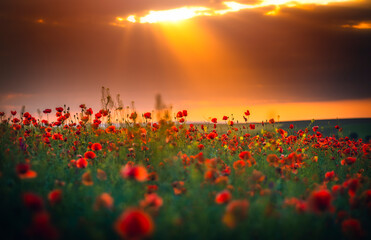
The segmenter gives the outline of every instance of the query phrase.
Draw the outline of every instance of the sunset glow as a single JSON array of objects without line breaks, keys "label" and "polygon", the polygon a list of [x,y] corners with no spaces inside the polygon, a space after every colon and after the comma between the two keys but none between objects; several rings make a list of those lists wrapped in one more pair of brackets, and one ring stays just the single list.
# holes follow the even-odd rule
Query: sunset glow
[{"label": "sunset glow", "polygon": [[[220,8],[215,8],[203,6],[193,6],[191,7],[187,6],[179,8],[163,10],[150,10],[148,14],[143,16],[138,16],[139,19],[138,23],[149,23],[170,22],[174,22],[188,19],[193,18],[199,16],[213,16],[222,15],[233,12],[236,12],[247,9],[263,8],[271,6],[276,8],[273,10],[266,11],[266,15],[276,15],[278,12],[281,6],[292,7],[298,7],[304,5],[325,5],[337,3],[350,2],[356,2],[361,0],[300,0],[296,1],[288,0],[264,0],[260,2],[255,4],[245,4],[234,1],[226,1],[221,3],[224,7]],[[136,22],[135,18],[138,17],[135,15],[130,15],[127,19],[127,21],[134,23]]]},{"label": "sunset glow", "polygon": [[[220,112],[234,114],[236,119],[241,120],[241,112],[246,106],[256,113],[250,119],[257,122],[270,116],[280,115],[282,120],[371,117],[370,82],[371,2],[363,0],[201,0],[176,1],[168,0],[145,1],[125,0],[106,0],[90,5],[83,1],[64,0],[55,8],[48,7],[43,0],[35,0],[27,6],[20,1],[3,0],[0,5],[1,26],[5,37],[0,39],[1,65],[0,112],[19,111],[24,104],[27,111],[35,114],[39,108],[67,105],[74,111],[83,102],[95,109],[101,108],[100,90],[102,86],[109,87],[116,106],[116,95],[120,94],[124,108],[134,106],[138,113],[154,109],[156,95],[161,94],[164,106],[189,110],[188,121],[202,121]],[[40,103],[49,104],[43,107]]]}]

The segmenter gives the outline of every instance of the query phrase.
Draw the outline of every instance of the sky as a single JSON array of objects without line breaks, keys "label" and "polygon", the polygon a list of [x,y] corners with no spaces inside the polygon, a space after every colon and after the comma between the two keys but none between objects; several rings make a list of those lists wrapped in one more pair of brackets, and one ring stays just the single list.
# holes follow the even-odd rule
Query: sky
[{"label": "sky", "polygon": [[292,120],[371,117],[371,0],[299,0],[294,2],[286,0],[239,0],[233,1],[203,0],[47,0],[0,0],[0,111],[19,110],[24,104],[27,111],[34,112],[38,109],[54,108],[65,104],[75,110],[83,103],[96,110],[100,109],[100,91],[102,86],[109,88],[112,95],[120,94],[125,107],[134,101],[138,111],[151,111],[155,106],[155,94],[161,94],[165,103],[173,106],[174,111],[188,109],[190,120],[199,121],[231,114],[240,120],[246,108],[250,110],[252,120],[260,121],[280,115],[281,120]]}]

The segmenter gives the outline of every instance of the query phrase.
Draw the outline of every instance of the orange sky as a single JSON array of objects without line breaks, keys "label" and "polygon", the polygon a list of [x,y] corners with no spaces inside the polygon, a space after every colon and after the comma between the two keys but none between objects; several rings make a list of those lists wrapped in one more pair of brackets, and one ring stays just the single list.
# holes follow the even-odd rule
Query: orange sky
[{"label": "orange sky", "polygon": [[78,105],[83,103],[96,109],[100,108],[100,86],[109,87],[113,95],[120,94],[126,107],[134,100],[139,111],[151,111],[154,107],[154,96],[159,93],[163,96],[165,103],[173,105],[174,110],[189,109],[191,120],[202,121],[208,118],[232,113],[237,115],[250,108],[253,120],[258,121],[280,115],[282,120],[371,117],[371,87],[369,79],[371,75],[371,1],[353,0],[301,0],[293,2],[285,0],[274,1],[270,0],[257,1],[253,0],[227,1],[211,0],[190,0],[186,1],[160,0],[127,1],[111,0],[94,3],[87,1],[57,0],[52,4],[44,0],[36,0],[32,2],[4,0],[0,2],[0,28],[5,37],[0,38],[0,111],[19,110],[23,104],[32,113],[37,109],[52,108],[66,104],[77,110]]}]

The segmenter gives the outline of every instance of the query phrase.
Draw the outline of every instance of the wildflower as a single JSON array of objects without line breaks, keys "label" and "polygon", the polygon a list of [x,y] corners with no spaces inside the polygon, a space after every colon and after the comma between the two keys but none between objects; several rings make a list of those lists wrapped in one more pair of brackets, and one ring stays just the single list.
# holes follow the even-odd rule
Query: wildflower
[{"label": "wildflower", "polygon": [[93,182],[92,177],[90,171],[85,172],[82,176],[82,182],[85,186],[89,186],[93,185]]},{"label": "wildflower", "polygon": [[267,157],[267,162],[268,162],[270,166],[278,167],[279,164],[279,160],[281,159],[278,158],[276,154],[269,154]]},{"label": "wildflower", "polygon": [[355,163],[356,159],[355,157],[348,157],[345,159],[341,160],[341,165],[351,165]]},{"label": "wildflower", "polygon": [[31,226],[27,229],[27,235],[33,239],[57,239],[59,235],[57,229],[51,224],[49,215],[45,210],[34,215],[33,217]]},{"label": "wildflower", "polygon": [[87,109],[85,113],[87,114],[85,115],[92,115],[93,113],[93,112],[92,108],[88,108],[90,109]]},{"label": "wildflower", "polygon": [[250,116],[250,114],[249,110],[245,110],[247,111],[243,113],[247,116]]},{"label": "wildflower", "polygon": [[56,189],[52,191],[48,194],[48,199],[51,205],[54,205],[58,203],[62,200],[62,190],[58,189]]},{"label": "wildflower", "polygon": [[24,193],[23,196],[23,202],[26,207],[30,209],[35,211],[39,211],[39,210],[43,209],[43,204],[44,206],[43,200],[39,195],[32,193]]},{"label": "wildflower", "polygon": [[157,210],[163,205],[163,201],[162,198],[155,193],[150,193],[152,194],[147,194],[145,195],[145,199],[140,202],[140,206],[143,208],[149,207],[155,209],[153,210]]},{"label": "wildflower", "polygon": [[102,145],[99,143],[96,143],[92,144],[91,148],[93,151],[97,151],[102,149]]},{"label": "wildflower", "polygon": [[249,127],[252,131],[253,130],[255,129],[255,124],[250,124]]},{"label": "wildflower", "polygon": [[312,193],[309,199],[309,205],[313,211],[318,212],[324,212],[330,210],[331,210],[332,206],[331,205],[332,197],[329,191],[327,190],[320,190],[312,192]]},{"label": "wildflower", "polygon": [[247,217],[247,213],[250,205],[248,201],[246,200],[233,200],[227,205],[225,215],[224,213],[223,218],[222,220],[225,225],[230,228],[234,228],[237,225],[238,221],[242,221],[243,220]]},{"label": "wildflower", "polygon": [[337,179],[334,171],[329,171],[331,172],[326,172],[325,175],[325,180],[327,181],[336,180]]},{"label": "wildflower", "polygon": [[217,122],[217,118],[212,118],[211,121],[212,123],[216,124]]},{"label": "wildflower", "polygon": [[184,186],[184,182],[182,181],[176,181],[172,183],[173,190],[175,195],[179,195],[184,193],[186,192],[186,188]]},{"label": "wildflower", "polygon": [[347,235],[351,238],[359,238],[363,235],[363,231],[359,220],[353,218],[349,218],[351,219],[344,220],[341,225],[343,233]]},{"label": "wildflower", "polygon": [[239,158],[242,160],[246,160],[251,158],[252,157],[250,152],[248,151],[244,151],[239,154]]},{"label": "wildflower", "polygon": [[27,179],[34,178],[38,175],[37,174],[36,172],[31,170],[30,167],[30,165],[26,163],[19,163],[16,167],[16,171],[18,175],[18,177],[22,179]]},{"label": "wildflower", "polygon": [[84,155],[85,158],[89,159],[93,159],[97,156],[96,155],[95,153],[91,151],[87,151]]},{"label": "wildflower", "polygon": [[105,133],[115,133],[116,131],[116,129],[114,125],[110,125],[112,126],[107,127],[105,131],[107,132]]},{"label": "wildflower", "polygon": [[130,164],[126,164],[121,170],[121,176],[126,179],[132,179],[136,180],[140,182],[146,181],[148,176],[146,168],[145,168],[142,166],[133,166]]},{"label": "wildflower", "polygon": [[103,193],[97,197],[94,206],[95,210],[98,210],[102,208],[111,209],[112,209],[114,202],[114,200],[110,194],[106,193]]},{"label": "wildflower", "polygon": [[239,161],[235,161],[233,164],[233,168],[237,170],[239,170],[244,169],[246,165],[245,161],[241,160],[237,160]]},{"label": "wildflower", "polygon": [[209,140],[215,139],[216,136],[217,138],[217,134],[215,132],[211,132],[207,135],[207,139],[211,139]]},{"label": "wildflower", "polygon": [[51,113],[52,110],[50,109],[46,109],[42,111],[44,112],[43,113],[47,114]]},{"label": "wildflower", "polygon": [[102,169],[97,169],[97,178],[100,180],[104,180],[102,181],[107,180],[107,176],[105,172],[106,171],[100,170]]},{"label": "wildflower", "polygon": [[179,111],[176,116],[178,118],[182,118],[183,116],[183,112]]},{"label": "wildflower", "polygon": [[61,113],[64,109],[61,107],[57,107],[56,110],[57,112]]},{"label": "wildflower", "polygon": [[147,185],[147,192],[148,194],[156,192],[158,190],[158,186],[156,185]]},{"label": "wildflower", "polygon": [[294,127],[294,125],[292,124],[290,124],[289,129],[293,129]]},{"label": "wildflower", "polygon": [[124,212],[121,215],[115,222],[115,228],[118,234],[122,237],[128,239],[141,239],[147,237],[151,235],[154,229],[154,224],[151,216],[142,210],[133,208],[134,209],[128,209]]},{"label": "wildflower", "polygon": [[86,158],[79,158],[75,163],[77,168],[86,168],[88,166],[88,162],[87,162]]},{"label": "wildflower", "polygon": [[354,197],[356,194],[357,189],[358,191],[359,184],[359,180],[357,179],[350,179],[348,180],[343,183],[343,187],[346,188],[348,188],[348,192],[349,196]]},{"label": "wildflower", "polygon": [[223,190],[225,191],[220,192],[216,195],[215,202],[218,204],[222,204],[226,203],[230,201],[232,197],[231,193],[227,190]]},{"label": "wildflower", "polygon": [[11,113],[13,116],[16,115],[17,111],[11,111]]},{"label": "wildflower", "polygon": [[187,117],[188,115],[188,114],[187,110],[184,110],[182,111],[183,117]]},{"label": "wildflower", "polygon": [[228,120],[228,116],[223,116],[223,120]]},{"label": "wildflower", "polygon": [[151,119],[151,113],[150,112],[146,112],[146,114],[145,112],[143,116],[147,119]]}]

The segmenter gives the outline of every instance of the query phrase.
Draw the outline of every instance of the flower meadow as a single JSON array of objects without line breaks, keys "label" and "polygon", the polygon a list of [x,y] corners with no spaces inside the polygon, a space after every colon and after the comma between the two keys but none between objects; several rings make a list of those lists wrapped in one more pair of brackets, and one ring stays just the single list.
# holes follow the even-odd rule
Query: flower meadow
[{"label": "flower meadow", "polygon": [[[336,136],[325,136],[314,121],[305,129],[298,129],[294,123],[284,130],[274,119],[259,123],[249,123],[250,111],[242,112],[245,123],[235,123],[232,116],[225,116],[221,119],[211,117],[209,122],[193,124],[187,122],[188,111],[177,111],[172,120],[164,118],[156,121],[153,112],[142,113],[131,112],[119,123],[113,123],[111,110],[105,109],[96,112],[81,104],[81,113],[73,116],[65,106],[44,110],[41,118],[37,119],[29,113],[1,112],[0,176],[0,222],[2,239],[217,239],[370,239],[371,195],[370,167],[371,144],[360,139],[352,139],[342,135],[341,126],[333,126]],[[50,116],[55,116],[56,121],[48,121]]]}]

